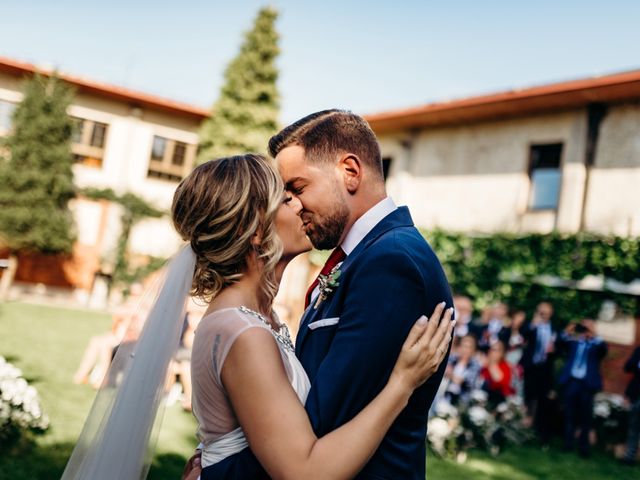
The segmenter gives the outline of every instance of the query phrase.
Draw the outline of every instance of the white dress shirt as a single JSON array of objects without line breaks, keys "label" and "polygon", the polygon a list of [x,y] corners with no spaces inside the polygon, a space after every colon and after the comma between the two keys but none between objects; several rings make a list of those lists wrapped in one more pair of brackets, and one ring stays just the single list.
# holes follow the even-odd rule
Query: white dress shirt
[{"label": "white dress shirt", "polygon": [[375,226],[388,215],[397,209],[396,205],[390,197],[387,197],[375,205],[359,218],[356,221],[346,235],[341,246],[347,257]]},{"label": "white dress shirt", "polygon": [[544,322],[536,326],[537,332],[537,338],[536,351],[534,352],[533,361],[534,364],[540,364],[546,361],[547,357],[547,353],[550,344],[554,341],[553,337],[553,333],[549,322]]}]

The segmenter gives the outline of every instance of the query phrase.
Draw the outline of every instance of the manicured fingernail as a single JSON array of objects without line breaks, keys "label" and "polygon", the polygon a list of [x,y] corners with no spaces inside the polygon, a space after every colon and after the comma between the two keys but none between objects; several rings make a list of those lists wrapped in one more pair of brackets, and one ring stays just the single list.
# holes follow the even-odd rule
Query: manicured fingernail
[{"label": "manicured fingernail", "polygon": [[420,317],[417,322],[420,325],[425,325],[427,323],[428,319],[424,315]]},{"label": "manicured fingernail", "polygon": [[453,306],[452,308],[451,306],[448,310],[449,313],[452,314],[453,314],[454,310]]},{"label": "manicured fingernail", "polygon": [[444,301],[442,302],[437,306],[444,307],[446,304],[446,302]]},{"label": "manicured fingernail", "polygon": [[453,320],[451,323],[451,326],[454,327],[455,327],[455,326],[457,322],[457,320]]}]

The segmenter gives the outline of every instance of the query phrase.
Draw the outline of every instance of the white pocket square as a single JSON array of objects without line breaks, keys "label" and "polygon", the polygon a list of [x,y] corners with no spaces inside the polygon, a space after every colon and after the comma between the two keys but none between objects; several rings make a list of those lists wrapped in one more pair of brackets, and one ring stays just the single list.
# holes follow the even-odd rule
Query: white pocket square
[{"label": "white pocket square", "polygon": [[320,327],[322,327],[334,325],[338,323],[340,319],[340,317],[335,317],[331,318],[327,318],[312,322],[312,323],[308,324],[308,328],[311,330],[314,330]]}]

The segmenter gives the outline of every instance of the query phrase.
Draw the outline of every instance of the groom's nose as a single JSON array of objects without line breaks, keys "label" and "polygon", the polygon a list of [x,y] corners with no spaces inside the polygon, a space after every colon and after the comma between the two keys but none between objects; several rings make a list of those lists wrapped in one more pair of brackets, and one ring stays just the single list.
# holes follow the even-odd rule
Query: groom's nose
[{"label": "groom's nose", "polygon": [[298,198],[294,195],[292,195],[289,205],[294,211],[297,215],[301,215],[303,208],[302,204]]}]

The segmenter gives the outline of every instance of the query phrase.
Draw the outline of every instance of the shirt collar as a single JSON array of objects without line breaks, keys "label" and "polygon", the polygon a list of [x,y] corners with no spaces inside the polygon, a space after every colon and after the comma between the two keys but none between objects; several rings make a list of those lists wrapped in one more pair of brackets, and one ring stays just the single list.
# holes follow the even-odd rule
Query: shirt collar
[{"label": "shirt collar", "polygon": [[375,205],[359,218],[356,221],[348,232],[343,241],[341,247],[348,256],[373,228],[383,219],[398,208],[390,197],[387,197]]}]

